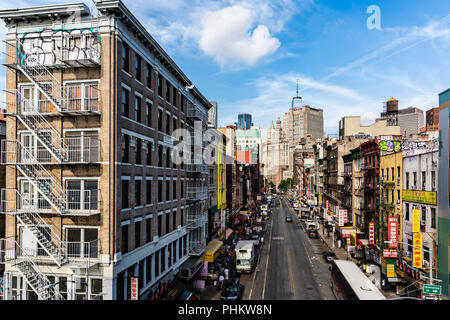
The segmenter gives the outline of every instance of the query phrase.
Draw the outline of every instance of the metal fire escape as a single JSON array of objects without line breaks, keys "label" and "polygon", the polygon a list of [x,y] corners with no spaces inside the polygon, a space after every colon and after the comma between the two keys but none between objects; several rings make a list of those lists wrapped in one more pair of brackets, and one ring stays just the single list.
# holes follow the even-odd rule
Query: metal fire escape
[{"label": "metal fire escape", "polygon": [[[59,178],[55,176],[40,163],[39,155],[33,154],[29,147],[16,140],[3,140],[2,144],[1,163],[9,165],[14,165],[23,176],[38,192],[41,197],[60,215],[69,214],[65,193]],[[68,262],[66,246],[52,227],[46,223],[37,212],[38,207],[33,200],[28,198],[15,189],[2,189],[1,195],[2,213],[15,216],[20,224],[33,235],[39,245],[40,256],[48,256],[59,268]],[[58,114],[76,114],[78,110],[73,110],[69,101],[65,96],[66,90],[45,65],[38,55],[26,52],[23,42],[18,40],[6,42],[6,61],[4,65],[21,73],[35,86],[36,93],[40,93]],[[57,164],[70,163],[69,151],[64,140],[61,135],[47,120],[41,109],[41,105],[31,98],[26,96],[17,90],[6,90],[6,114],[17,118],[22,125],[31,133],[35,140],[41,144],[55,160]],[[63,299],[53,288],[48,286],[50,282],[28,254],[24,254],[18,243],[14,241],[14,247],[19,249],[20,261],[14,264],[17,269],[40,299]],[[59,67],[67,67],[70,56],[67,52],[67,48],[61,47],[60,63]],[[61,42],[68,45],[68,38]],[[14,260],[17,254],[15,249]]]}]

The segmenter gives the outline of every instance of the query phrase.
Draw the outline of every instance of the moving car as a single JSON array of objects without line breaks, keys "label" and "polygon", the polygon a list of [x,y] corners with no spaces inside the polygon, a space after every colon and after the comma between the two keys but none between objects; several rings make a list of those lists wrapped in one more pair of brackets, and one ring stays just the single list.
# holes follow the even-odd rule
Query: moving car
[{"label": "moving car", "polygon": [[286,216],[286,222],[292,222],[293,221],[291,216]]},{"label": "moving car", "polygon": [[239,300],[242,298],[243,286],[240,282],[239,279],[232,279],[234,280],[229,280],[225,281],[221,294],[220,299],[223,300]]},{"label": "moving car", "polygon": [[258,246],[260,243],[260,238],[257,234],[253,234],[253,236],[252,234],[250,240],[253,241],[255,246]]},{"label": "moving car", "polygon": [[316,238],[316,239],[318,238],[318,234],[317,230],[313,229],[309,229],[308,232],[308,237],[311,238]]},{"label": "moving car", "polygon": [[325,261],[329,263],[333,262],[333,261],[336,257],[336,256],[333,252],[329,251],[324,251],[323,253],[323,257]]}]

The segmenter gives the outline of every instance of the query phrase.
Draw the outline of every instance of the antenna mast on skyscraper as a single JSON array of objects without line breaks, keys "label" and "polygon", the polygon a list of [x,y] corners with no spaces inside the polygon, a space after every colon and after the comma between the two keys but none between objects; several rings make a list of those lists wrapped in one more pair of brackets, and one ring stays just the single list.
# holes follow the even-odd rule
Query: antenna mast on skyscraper
[{"label": "antenna mast on skyscraper", "polygon": [[[296,97],[293,97],[291,105],[292,108],[301,108],[302,106],[302,97],[299,96],[299,91],[298,82],[298,78],[297,80],[297,86],[296,93]],[[297,101],[299,102],[296,102]]]}]

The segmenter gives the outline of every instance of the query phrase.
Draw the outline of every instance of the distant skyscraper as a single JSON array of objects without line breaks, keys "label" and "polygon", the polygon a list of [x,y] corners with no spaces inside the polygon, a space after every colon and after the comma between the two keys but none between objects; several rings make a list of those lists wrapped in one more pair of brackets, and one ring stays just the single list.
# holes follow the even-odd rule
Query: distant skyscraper
[{"label": "distant skyscraper", "polygon": [[251,114],[247,114],[246,113],[242,114],[238,114],[238,122],[235,123],[237,127],[237,129],[240,129],[249,130],[251,126],[253,126]]}]

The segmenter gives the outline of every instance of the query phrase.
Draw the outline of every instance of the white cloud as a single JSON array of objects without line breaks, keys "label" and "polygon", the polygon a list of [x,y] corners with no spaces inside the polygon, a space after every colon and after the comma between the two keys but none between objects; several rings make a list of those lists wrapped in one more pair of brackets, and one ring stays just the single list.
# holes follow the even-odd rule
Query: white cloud
[{"label": "white cloud", "polygon": [[247,65],[253,65],[259,61],[262,57],[269,55],[278,49],[280,45],[280,41],[271,35],[266,25],[259,25],[254,29],[252,29],[256,21],[255,17],[251,10],[239,5],[235,5],[218,10],[206,13],[202,20],[199,44],[199,48],[206,54],[210,56],[222,67],[228,64],[243,63]]}]

